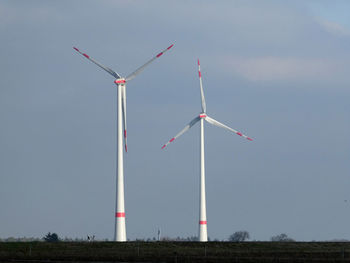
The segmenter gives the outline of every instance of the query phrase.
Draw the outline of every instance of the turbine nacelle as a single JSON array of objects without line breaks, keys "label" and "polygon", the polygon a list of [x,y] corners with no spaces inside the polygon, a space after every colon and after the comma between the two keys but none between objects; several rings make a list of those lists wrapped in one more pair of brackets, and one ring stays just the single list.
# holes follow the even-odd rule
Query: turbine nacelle
[{"label": "turbine nacelle", "polygon": [[201,113],[199,116],[199,118],[206,118],[208,116],[204,113]]},{"label": "turbine nacelle", "polygon": [[123,85],[124,83],[124,86],[126,82],[125,78],[121,78],[117,79],[113,82],[118,85]]}]

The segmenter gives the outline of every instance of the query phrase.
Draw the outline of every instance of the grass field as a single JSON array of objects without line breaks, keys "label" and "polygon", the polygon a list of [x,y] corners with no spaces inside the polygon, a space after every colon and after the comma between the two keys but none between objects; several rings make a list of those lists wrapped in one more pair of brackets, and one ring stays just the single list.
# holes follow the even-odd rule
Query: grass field
[{"label": "grass field", "polygon": [[350,242],[244,242],[240,243],[224,242],[210,242],[206,243],[190,242],[128,242],[124,243],[106,242],[60,242],[56,243],[38,242],[0,242],[0,262],[116,262],[216,262],[257,262],[261,263],[268,262],[350,262]]}]

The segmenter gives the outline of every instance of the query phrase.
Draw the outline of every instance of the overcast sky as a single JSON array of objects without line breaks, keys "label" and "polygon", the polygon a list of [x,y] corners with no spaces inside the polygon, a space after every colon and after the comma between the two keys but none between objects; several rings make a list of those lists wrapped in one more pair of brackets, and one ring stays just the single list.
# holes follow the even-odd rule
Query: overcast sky
[{"label": "overcast sky", "polygon": [[302,0],[284,1],[94,1],[38,1],[0,0],[0,238],[27,236],[41,237],[51,230],[62,237],[83,237],[93,233],[97,239],[113,239],[116,180],[116,87],[111,76],[72,50],[73,45],[125,76],[163,49],[174,43],[174,47],[128,84],[128,153],[125,158],[125,187],[127,234],[128,239],[155,237],[160,226],[163,236],[172,237],[197,235],[199,215],[199,124],[162,151],[162,146],[201,111],[196,59],[200,58],[208,115],[254,138],[252,143],[215,126],[205,125],[206,174],[208,234],[211,239],[224,239],[237,230],[249,230],[252,239],[269,240],[271,236],[284,233],[297,240],[329,240],[337,238],[350,239],[350,139],[350,90],[350,1],[323,1]]}]

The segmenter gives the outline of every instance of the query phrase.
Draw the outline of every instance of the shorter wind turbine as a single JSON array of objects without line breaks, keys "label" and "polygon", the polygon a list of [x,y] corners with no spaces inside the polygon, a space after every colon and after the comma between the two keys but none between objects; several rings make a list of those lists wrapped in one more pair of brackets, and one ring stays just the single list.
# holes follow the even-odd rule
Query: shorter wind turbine
[{"label": "shorter wind turbine", "polygon": [[174,137],[161,147],[163,149],[170,143],[179,137],[187,131],[198,122],[200,121],[200,202],[199,225],[199,241],[204,242],[208,242],[207,233],[207,228],[206,205],[205,182],[205,168],[204,145],[204,120],[211,124],[228,130],[252,142],[251,138],[211,118],[206,114],[206,104],[202,85],[202,81],[200,67],[200,63],[198,59],[198,67],[200,87],[201,98],[202,112],[196,117],[182,130]]}]

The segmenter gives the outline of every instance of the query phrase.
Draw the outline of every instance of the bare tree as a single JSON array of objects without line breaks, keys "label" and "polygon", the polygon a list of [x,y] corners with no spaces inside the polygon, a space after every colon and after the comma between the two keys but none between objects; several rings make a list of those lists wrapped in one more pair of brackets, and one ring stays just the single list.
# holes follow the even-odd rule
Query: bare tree
[{"label": "bare tree", "polygon": [[238,231],[229,236],[229,241],[234,242],[243,242],[249,239],[250,239],[250,237],[249,232],[245,231]]},{"label": "bare tree", "polygon": [[271,241],[276,242],[294,242],[295,240],[289,237],[288,236],[287,234],[283,233],[272,237],[271,236]]},{"label": "bare tree", "polygon": [[43,237],[44,241],[49,242],[58,242],[59,240],[59,238],[57,234],[55,233],[51,233],[49,231],[47,235]]}]

